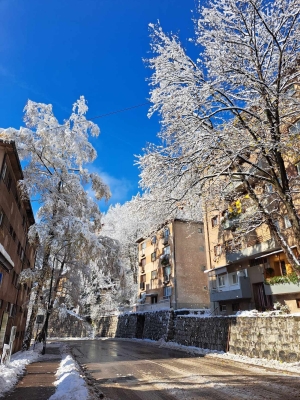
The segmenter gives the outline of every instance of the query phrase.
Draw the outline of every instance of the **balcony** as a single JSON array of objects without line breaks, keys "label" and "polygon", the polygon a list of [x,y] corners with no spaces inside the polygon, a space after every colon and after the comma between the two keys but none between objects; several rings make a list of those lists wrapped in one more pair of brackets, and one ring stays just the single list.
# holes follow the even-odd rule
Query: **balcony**
[{"label": "balcony", "polygon": [[221,223],[222,228],[225,230],[230,230],[234,228],[238,225],[239,221],[239,217],[235,217],[233,218],[228,218],[224,219]]},{"label": "balcony", "polygon": [[296,293],[296,292],[300,293],[300,283],[298,284],[290,282],[291,283],[280,283],[271,285],[267,284],[264,284],[265,294],[268,295],[279,295],[283,294]]},{"label": "balcony", "polygon": [[251,245],[235,252],[227,252],[226,255],[226,259],[227,263],[232,263],[241,259],[245,258],[249,258],[255,256],[262,255],[266,252],[273,250],[274,250],[278,247],[274,239],[273,238],[263,241],[263,237],[258,237],[256,241]]},{"label": "balcony", "polygon": [[225,286],[223,290],[221,288],[217,289],[212,289],[210,292],[210,301],[212,302],[216,302],[230,300],[234,300],[244,298],[251,298],[251,288],[250,279],[247,277],[239,277],[239,285],[238,285],[231,290],[230,291],[230,286]]}]

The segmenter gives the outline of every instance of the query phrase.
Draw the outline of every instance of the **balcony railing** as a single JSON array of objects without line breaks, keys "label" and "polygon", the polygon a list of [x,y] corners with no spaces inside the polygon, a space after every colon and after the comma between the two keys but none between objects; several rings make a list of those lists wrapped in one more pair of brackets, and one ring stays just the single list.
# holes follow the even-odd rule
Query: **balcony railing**
[{"label": "balcony railing", "polygon": [[294,293],[300,292],[300,283],[295,283],[289,282],[291,283],[281,283],[270,285],[268,284],[264,284],[265,294],[268,295],[276,295]]},{"label": "balcony railing", "polygon": [[255,255],[256,256],[262,255],[267,252],[272,250],[276,250],[278,247],[277,243],[276,243],[275,239],[272,238],[268,240],[262,241],[265,239],[262,237],[258,237],[258,238],[252,241],[247,243],[247,247],[246,247],[234,252],[227,252],[226,255],[226,259],[227,263],[229,263],[237,261],[244,258],[249,258]]},{"label": "balcony railing", "polygon": [[233,300],[245,298],[251,298],[251,290],[250,279],[247,277],[239,277],[239,286],[237,287],[233,287],[231,291],[228,287],[221,288],[217,289],[212,289],[210,292],[210,301],[213,302],[224,301],[229,300]]}]

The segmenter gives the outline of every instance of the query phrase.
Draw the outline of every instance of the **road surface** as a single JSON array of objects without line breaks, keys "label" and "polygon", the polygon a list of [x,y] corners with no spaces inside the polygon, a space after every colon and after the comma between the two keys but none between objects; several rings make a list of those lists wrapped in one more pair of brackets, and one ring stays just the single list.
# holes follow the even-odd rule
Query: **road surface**
[{"label": "road surface", "polygon": [[117,400],[204,400],[241,400],[245,399],[258,400],[289,400],[300,399],[300,377],[291,374],[216,358],[193,356],[180,351],[163,348],[146,342],[111,339],[105,340],[77,341],[67,342],[77,360],[84,368],[90,385],[100,389],[106,399]]}]

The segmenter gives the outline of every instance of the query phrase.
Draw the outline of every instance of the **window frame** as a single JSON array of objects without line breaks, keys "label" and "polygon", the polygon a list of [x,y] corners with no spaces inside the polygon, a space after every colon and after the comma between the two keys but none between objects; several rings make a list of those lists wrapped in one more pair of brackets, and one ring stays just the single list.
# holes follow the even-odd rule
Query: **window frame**
[{"label": "window frame", "polygon": [[215,215],[215,216],[211,218],[211,222],[212,228],[214,228],[218,226],[219,224],[219,215]]},{"label": "window frame", "polygon": [[292,225],[290,220],[289,219],[287,214],[282,218],[284,218],[284,222],[285,228],[286,229],[290,228]]},{"label": "window frame", "polygon": [[[218,275],[218,287],[225,287],[226,285],[226,275],[224,274],[222,275]],[[222,282],[224,283],[220,284],[220,280],[224,281]]]}]

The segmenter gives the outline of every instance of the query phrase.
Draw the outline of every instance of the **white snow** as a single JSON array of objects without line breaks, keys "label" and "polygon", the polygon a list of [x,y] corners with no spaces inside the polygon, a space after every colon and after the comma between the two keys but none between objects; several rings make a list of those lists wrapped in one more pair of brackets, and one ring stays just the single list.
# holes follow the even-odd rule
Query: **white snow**
[{"label": "white snow", "polygon": [[35,350],[31,350],[23,352],[20,351],[12,355],[10,363],[6,366],[4,365],[0,365],[0,397],[4,396],[4,394],[8,391],[17,383],[19,378],[24,372],[26,365],[27,365],[38,360],[41,354],[39,354],[41,345],[35,347]]},{"label": "white snow", "polygon": [[300,316],[300,313],[292,313],[286,314],[279,310],[274,310],[270,311],[260,312],[254,309],[255,310],[238,311],[235,315],[235,316],[242,317],[270,317],[270,316],[274,317],[279,316],[283,316],[283,315],[287,317]]},{"label": "white snow", "polygon": [[89,398],[89,394],[84,380],[80,374],[79,366],[70,354],[63,354],[62,360],[58,369],[56,373],[57,378],[54,384],[57,388],[55,394],[50,397],[49,400],[85,400]]}]

